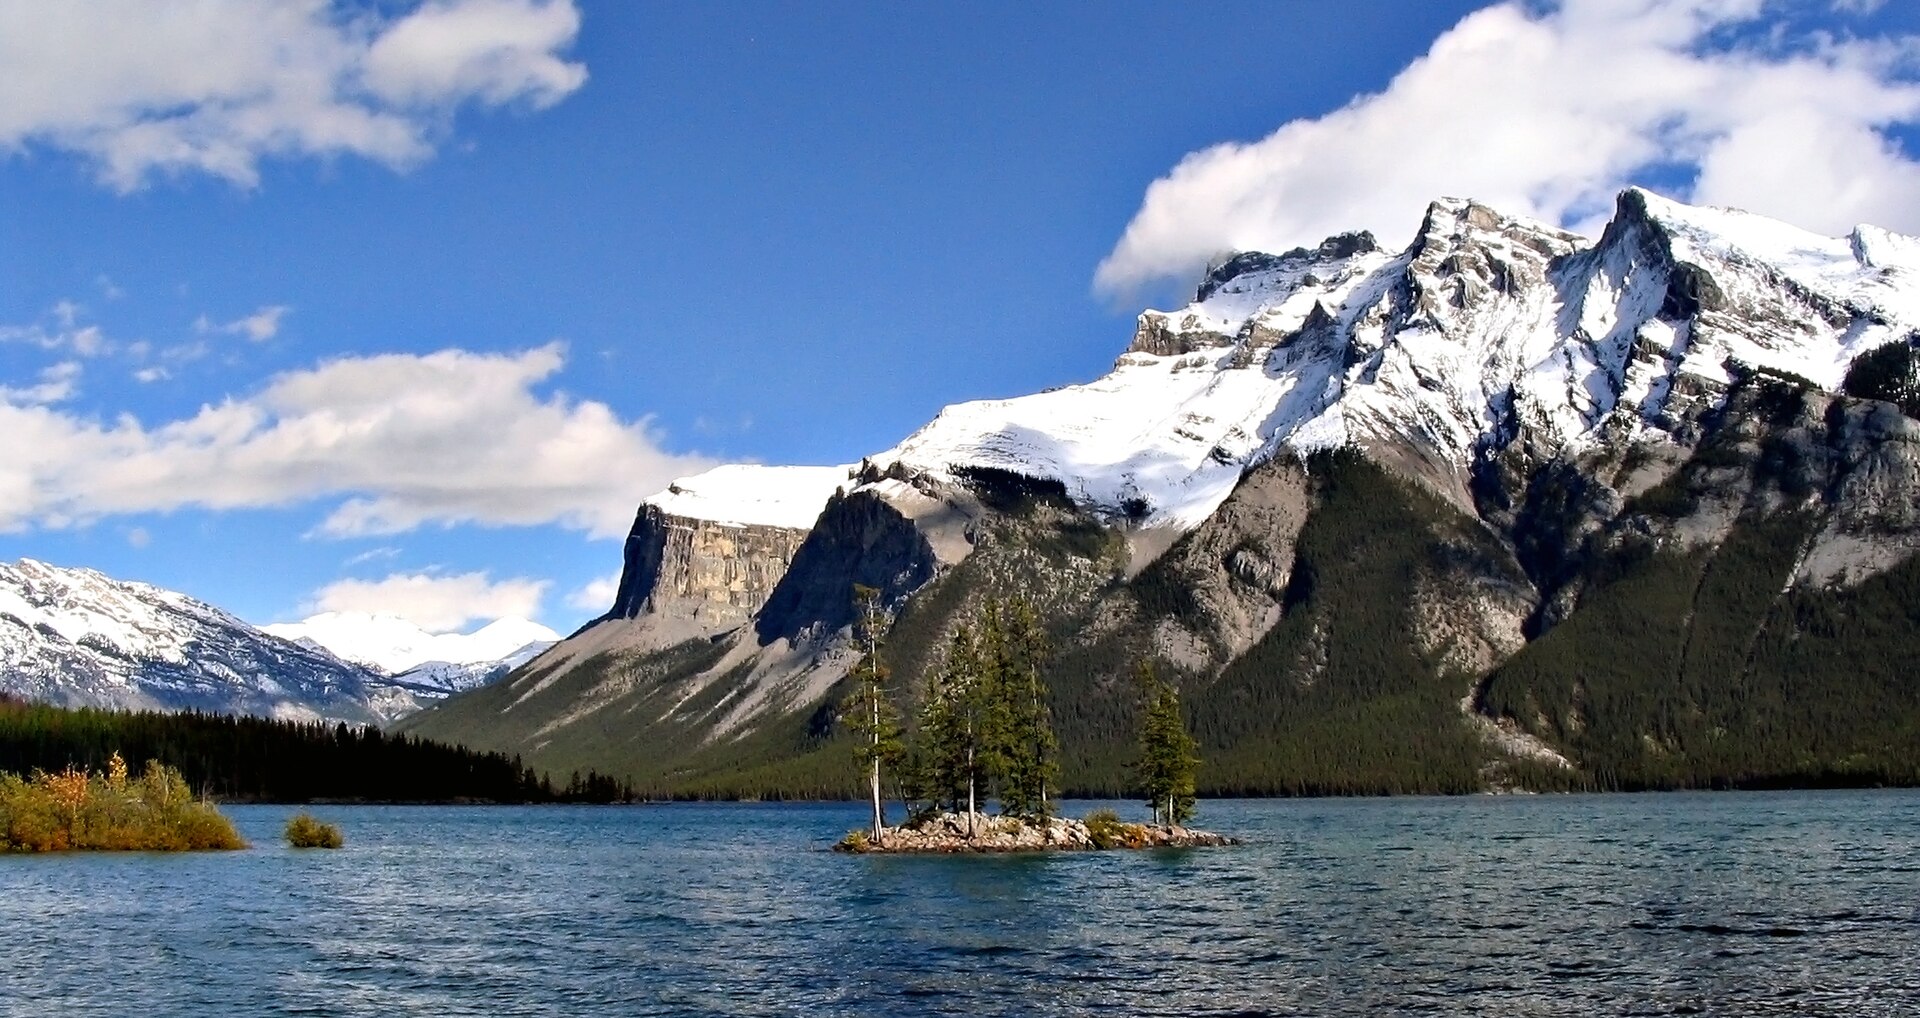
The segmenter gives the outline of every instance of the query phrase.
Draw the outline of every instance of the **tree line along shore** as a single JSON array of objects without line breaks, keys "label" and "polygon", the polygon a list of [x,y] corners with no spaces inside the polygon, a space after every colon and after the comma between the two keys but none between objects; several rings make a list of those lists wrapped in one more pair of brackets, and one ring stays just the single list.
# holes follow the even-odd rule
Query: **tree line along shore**
[{"label": "tree line along shore", "polygon": [[474,751],[368,727],[192,712],[122,711],[57,707],[0,695],[0,772],[16,774],[104,771],[115,754],[141,765],[150,760],[177,771],[196,797],[232,802],[287,802],[347,801],[413,803],[472,802],[479,803],[618,802],[641,797],[630,783],[594,771],[574,772],[559,780],[500,753]]}]

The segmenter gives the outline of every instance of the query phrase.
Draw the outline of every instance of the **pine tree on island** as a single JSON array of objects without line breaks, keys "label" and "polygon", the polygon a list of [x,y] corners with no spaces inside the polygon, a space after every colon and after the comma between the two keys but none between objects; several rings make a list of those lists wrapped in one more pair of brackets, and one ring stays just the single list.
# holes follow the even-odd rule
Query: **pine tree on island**
[{"label": "pine tree on island", "polygon": [[[950,632],[941,664],[928,674],[917,714],[911,755],[901,773],[910,819],[899,828],[886,828],[880,797],[880,763],[898,753],[898,730],[887,702],[878,633],[886,621],[872,592],[860,588],[861,620],[854,628],[863,653],[842,715],[858,738],[856,753],[866,765],[874,805],[872,831],[853,830],[836,848],[852,852],[979,852],[1166,847],[1234,844],[1230,837],[1177,827],[1193,815],[1197,755],[1173,688],[1159,680],[1148,663],[1138,667],[1142,693],[1141,757],[1135,768],[1154,812],[1155,825],[1122,822],[1111,810],[1097,810],[1081,821],[1056,818],[1049,791],[1057,785],[1059,762],[1044,672],[1049,648],[1036,609],[1022,597],[985,601]],[[999,814],[984,816],[983,799],[998,798]]]},{"label": "pine tree on island", "polygon": [[[1057,818],[1047,792],[1059,785],[1060,745],[1054,737],[1046,683],[1046,637],[1037,609],[1023,597],[988,599],[953,628],[939,666],[928,672],[914,727],[913,751],[900,772],[909,821],[888,829],[881,799],[881,765],[900,758],[900,729],[887,694],[887,667],[878,659],[886,618],[874,589],[855,588],[861,610],[853,632],[861,654],[841,716],[856,739],[854,753],[865,765],[874,806],[873,830],[855,830],[836,846],[845,851],[895,851],[933,853],[1231,845],[1232,838],[1180,828],[1194,813],[1194,770],[1200,761],[1177,695],[1144,660],[1140,665],[1140,785],[1154,811],[1154,825],[1122,823],[1113,811],[1095,811],[1082,821]],[[999,800],[999,813],[989,817],[982,808],[989,796]]]},{"label": "pine tree on island", "polygon": [[854,686],[843,705],[842,716],[857,740],[853,753],[867,768],[872,808],[872,837],[877,840],[886,826],[881,789],[882,764],[895,764],[903,752],[898,714],[892,702],[886,685],[891,672],[880,658],[881,634],[890,621],[877,588],[858,584],[853,587],[858,610],[854,628],[854,640],[862,655],[850,674]]},{"label": "pine tree on island", "polygon": [[1137,668],[1136,675],[1142,694],[1139,758],[1135,766],[1140,788],[1154,812],[1155,822],[1178,826],[1194,816],[1196,773],[1199,762],[1196,739],[1188,732],[1175,688],[1159,678],[1150,661],[1142,661]]},{"label": "pine tree on island", "polygon": [[978,638],[971,624],[961,624],[950,637],[946,662],[931,676],[921,712],[919,731],[925,791],[934,802],[945,802],[957,810],[964,801],[970,834],[977,809],[990,715]]},{"label": "pine tree on island", "polygon": [[1017,596],[1003,603],[988,602],[983,612],[989,633],[1000,725],[996,729],[1002,740],[993,756],[999,769],[999,799],[1004,813],[1045,818],[1054,812],[1047,790],[1058,774],[1058,744],[1053,732],[1043,669],[1049,648],[1034,608],[1025,598]]},{"label": "pine tree on island", "polygon": [[994,791],[1005,815],[1042,818],[1052,814],[1047,788],[1057,773],[1057,743],[1052,731],[1043,670],[1047,646],[1034,608],[1022,598],[987,602],[952,632],[944,665],[930,676],[919,718],[920,793],[934,803],[964,809],[971,835],[984,793]]}]

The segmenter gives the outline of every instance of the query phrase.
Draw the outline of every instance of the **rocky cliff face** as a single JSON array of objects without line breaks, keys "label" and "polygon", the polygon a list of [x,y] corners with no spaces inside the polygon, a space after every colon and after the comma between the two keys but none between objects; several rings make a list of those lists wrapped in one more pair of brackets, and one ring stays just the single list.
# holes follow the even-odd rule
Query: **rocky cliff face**
[{"label": "rocky cliff face", "polygon": [[768,599],[810,531],[785,527],[731,524],[673,515],[651,505],[642,505],[626,543],[623,572],[614,604],[605,618],[632,619],[647,614],[697,620],[721,630],[745,623]]},{"label": "rocky cliff face", "polygon": [[861,491],[831,499],[805,541],[790,558],[790,566],[769,593],[754,625],[762,644],[784,638],[793,644],[832,635],[851,624],[855,615],[854,591],[857,584],[876,588],[885,604],[897,603],[933,578],[938,562],[932,546],[910,518],[876,492]]}]

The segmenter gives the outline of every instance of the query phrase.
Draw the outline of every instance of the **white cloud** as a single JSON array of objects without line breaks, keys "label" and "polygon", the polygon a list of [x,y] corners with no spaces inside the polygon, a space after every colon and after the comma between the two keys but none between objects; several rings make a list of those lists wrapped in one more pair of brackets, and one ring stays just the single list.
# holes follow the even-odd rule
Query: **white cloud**
[{"label": "white cloud", "polygon": [[0,530],[72,526],[113,514],[197,507],[224,509],[293,505],[321,499],[334,503],[318,532],[340,536],[404,532],[425,524],[560,525],[608,538],[625,534],[636,503],[674,477],[707,469],[710,460],[664,452],[646,420],[624,421],[607,405],[540,390],[565,362],[562,347],[552,344],[513,355],[463,351],[345,358],[274,377],[254,395],[202,407],[195,415],[149,427],[127,414],[107,421],[83,418],[25,399],[0,401],[0,429],[14,450],[0,461]]},{"label": "white cloud", "polygon": [[1909,75],[1919,39],[1792,38],[1762,20],[1769,8],[1760,0],[1567,0],[1554,6],[1502,3],[1471,14],[1450,29],[1378,94],[1364,95],[1322,117],[1291,121],[1259,142],[1222,144],[1190,154],[1148,189],[1141,207],[1095,275],[1098,289],[1116,294],[1161,278],[1188,282],[1210,258],[1231,250],[1284,250],[1351,229],[1370,229],[1390,243],[1409,237],[1425,204],[1440,196],[1474,197],[1509,212],[1588,229],[1609,210],[1614,192],[1656,170],[1698,176],[1679,196],[1692,201],[1739,206],[1837,235],[1864,221],[1906,231],[1920,230],[1920,166],[1886,136],[1888,127],[1920,123],[1920,89]]},{"label": "white cloud", "polygon": [[128,545],[136,549],[143,549],[149,546],[151,542],[151,534],[143,527],[135,526],[126,531],[125,537]]},{"label": "white cloud", "polygon": [[49,351],[64,352],[83,357],[98,357],[115,351],[119,347],[96,325],[82,325],[81,321],[86,315],[86,307],[69,300],[61,300],[52,306],[39,320],[23,325],[0,325],[0,343],[20,343]]},{"label": "white cloud", "polygon": [[252,342],[263,342],[277,335],[283,318],[291,309],[283,305],[262,306],[253,314],[222,324],[216,324],[205,314],[200,315],[193,324],[194,331],[202,334],[217,333],[242,336]]},{"label": "white cloud", "polygon": [[427,573],[393,574],[375,581],[343,579],[318,590],[305,609],[309,612],[360,612],[397,615],[432,633],[455,632],[474,620],[492,621],[506,616],[536,617],[549,581],[517,577],[494,582],[486,571],[451,575]]},{"label": "white cloud", "polygon": [[66,401],[76,393],[83,366],[77,361],[63,361],[42,370],[37,383],[27,387],[0,386],[0,402],[25,406],[44,406]]},{"label": "white cloud", "polygon": [[155,366],[150,366],[137,369],[131,375],[136,381],[147,384],[165,380],[172,376],[166,368]]},{"label": "white cloud", "polygon": [[189,4],[145,0],[92,0],[86,3],[0,3],[0,74],[9,84],[0,100],[0,150],[39,147],[78,152],[92,161],[100,181],[123,192],[139,188],[156,173],[204,172],[252,187],[262,158],[353,155],[403,169],[429,157],[454,112],[465,104],[551,106],[582,85],[586,69],[560,56],[575,40],[581,20],[572,0],[434,0],[393,18],[365,6],[314,1],[200,0]]},{"label": "white cloud", "polygon": [[609,574],[592,580],[569,595],[567,603],[571,607],[579,610],[600,613],[606,612],[613,606],[622,572],[617,570]]},{"label": "white cloud", "polygon": [[390,560],[398,557],[401,553],[401,549],[394,546],[381,546],[366,550],[347,559],[344,565],[350,567],[375,561]]},{"label": "white cloud", "polygon": [[549,107],[580,87],[585,79],[584,67],[559,60],[553,53],[570,45],[579,28],[579,13],[568,3],[531,4],[519,0],[442,0],[427,4],[377,37],[364,57],[364,79],[371,92],[397,104],[447,104],[471,98],[497,105],[524,99],[537,108]]}]

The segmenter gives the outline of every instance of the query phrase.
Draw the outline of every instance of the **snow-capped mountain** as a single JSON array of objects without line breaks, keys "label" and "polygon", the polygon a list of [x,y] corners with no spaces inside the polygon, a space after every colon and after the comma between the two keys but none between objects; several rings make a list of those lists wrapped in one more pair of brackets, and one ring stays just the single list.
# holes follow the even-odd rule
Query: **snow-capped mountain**
[{"label": "snow-capped mountain", "polygon": [[[900,443],[850,469],[734,466],[680,480],[639,507],[614,609],[499,685],[421,715],[416,731],[490,735],[494,748],[537,754],[554,745],[606,767],[655,767],[665,781],[690,759],[725,766],[720,746],[781,719],[815,738],[830,715],[825,698],[854,658],[844,640],[856,586],[874,587],[899,614],[893,668],[909,682],[937,664],[946,638],[984,598],[1017,591],[1038,604],[1061,640],[1067,743],[1090,768],[1118,758],[1127,662],[1153,658],[1192,681],[1193,703],[1252,788],[1333,787],[1254,742],[1322,738],[1314,719],[1347,726],[1316,758],[1333,759],[1364,743],[1447,746],[1458,726],[1490,756],[1443,786],[1458,789],[1515,769],[1592,767],[1609,781],[1748,780],[1772,767],[1857,767],[1899,734],[1824,730],[1817,741],[1743,744],[1744,764],[1713,744],[1728,731],[1803,732],[1764,705],[1817,702],[1828,718],[1854,710],[1854,686],[1795,685],[1820,669],[1794,655],[1850,655],[1854,680],[1892,691],[1888,718],[1920,718],[1897,668],[1919,634],[1920,525],[1920,241],[1866,226],[1832,239],[1734,210],[1689,207],[1631,188],[1597,241],[1454,198],[1433,202],[1403,250],[1354,233],[1282,254],[1242,252],[1210,270],[1184,308],[1141,313],[1129,347],[1103,378],[1036,394],[953,405]],[[1460,765],[1457,756],[1378,764],[1389,788],[1439,787],[1408,778]],[[1416,690],[1423,732],[1355,729],[1360,716],[1410,718]],[[1837,643],[1838,619],[1872,620],[1872,635]]]},{"label": "snow-capped mountain", "polygon": [[[1030,395],[956,404],[869,464],[948,481],[984,467],[1061,481],[1076,503],[1109,516],[1186,530],[1209,518],[1252,462],[1347,445],[1406,444],[1463,483],[1479,453],[1521,427],[1545,452],[1591,443],[1607,424],[1664,432],[1702,399],[1710,402],[1742,365],[1785,372],[1835,390],[1853,357],[1920,329],[1920,240],[1864,225],[1843,239],[1825,237],[1739,210],[1685,206],[1641,189],[1629,189],[1599,242],[1465,200],[1443,199],[1430,205],[1412,246],[1394,254],[1363,232],[1278,255],[1243,253],[1211,270],[1188,306],[1141,314],[1132,344],[1105,377]],[[681,518],[806,528],[833,490],[854,474],[848,468],[729,465],[677,482],[645,502]]]},{"label": "snow-capped mountain", "polygon": [[948,477],[969,466],[987,466],[1061,480],[1077,503],[1103,511],[1145,513],[1145,523],[1190,528],[1211,515],[1253,460],[1344,445],[1403,444],[1463,478],[1499,433],[1521,426],[1548,451],[1591,440],[1606,421],[1666,431],[1684,405],[1725,389],[1737,364],[1788,372],[1835,390],[1852,358],[1920,327],[1920,241],[1863,225],[1848,238],[1826,238],[1744,212],[1683,206],[1637,188],[1622,194],[1616,216],[1599,243],[1459,199],[1432,204],[1411,247],[1397,254],[1381,250],[1369,234],[1349,235],[1281,255],[1243,254],[1213,270],[1185,309],[1142,314],[1130,351],[1099,381],[1012,399],[960,403],[872,462]]},{"label": "snow-capped mountain", "polygon": [[645,499],[645,503],[675,517],[704,520],[728,526],[762,526],[804,530],[811,526],[820,509],[836,489],[847,485],[855,469],[851,466],[816,467],[804,466],[767,466],[752,464],[730,464],[714,468],[697,475],[677,479],[662,491]]},{"label": "snow-capped mountain", "polygon": [[501,618],[469,634],[432,633],[397,615],[360,612],[326,612],[295,623],[271,624],[261,628],[274,636],[328,652],[338,658],[362,665],[390,678],[394,684],[427,696],[437,696],[481,685],[538,655],[559,640],[558,634],[543,625],[517,617]]},{"label": "snow-capped mountain", "polygon": [[67,569],[25,558],[11,565],[0,564],[0,691],[59,705],[243,713],[293,719],[383,723],[419,708],[413,695],[374,672],[315,649],[272,636],[219,609],[179,593],[140,583],[118,581],[88,569]]}]

